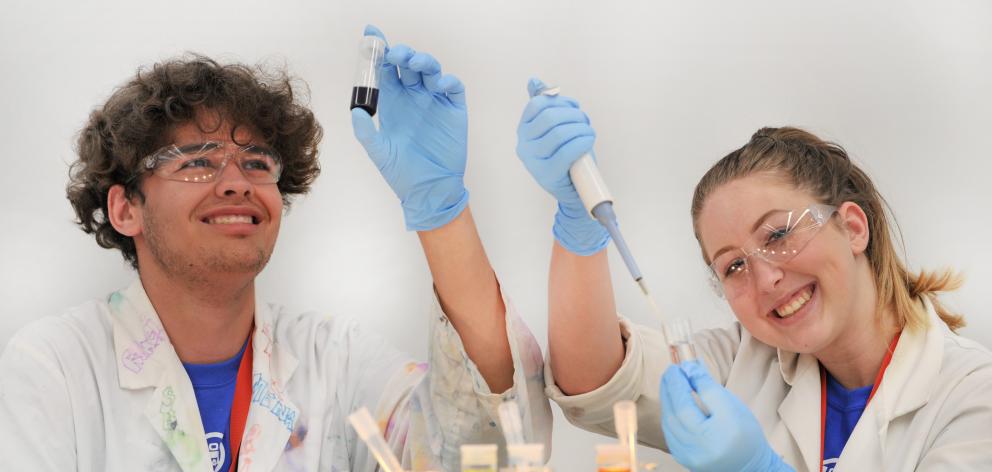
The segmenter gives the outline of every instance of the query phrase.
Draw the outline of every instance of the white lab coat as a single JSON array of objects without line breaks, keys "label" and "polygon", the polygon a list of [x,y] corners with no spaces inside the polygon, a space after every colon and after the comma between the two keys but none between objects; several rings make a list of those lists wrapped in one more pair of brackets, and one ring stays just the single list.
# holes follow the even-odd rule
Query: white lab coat
[{"label": "white lab coat", "polygon": [[[903,332],[878,390],[860,418],[836,465],[836,471],[992,471],[992,352],[977,343],[951,333],[927,303],[929,329]],[[820,471],[820,373],[817,360],[811,355],[786,352],[760,342],[735,323],[727,329],[704,330],[694,335],[695,348],[713,376],[744,402],[755,415],[773,449],[798,471]],[[614,377],[595,391],[567,397],[555,385],[547,362],[548,395],[562,407],[568,420],[581,427],[601,434],[614,435],[611,404],[621,400],[635,400],[639,410],[639,440],[649,446],[666,449],[660,425],[659,378],[671,361],[662,333],[621,320],[621,329],[626,340],[626,357]]]},{"label": "white lab coat", "polygon": [[[461,442],[500,442],[496,409],[503,398],[516,398],[524,415],[524,433],[530,441],[550,443],[551,410],[543,391],[543,370],[539,347],[508,301],[506,323],[514,361],[514,387],[500,395],[491,393],[435,299],[431,315],[430,364],[418,364],[346,318],[284,312],[281,307],[257,301],[253,342],[253,395],[239,454],[239,471],[374,471],[378,466],[346,420],[347,415],[365,405],[386,433],[388,442],[407,470],[456,470]],[[126,290],[31,324],[13,337],[0,358],[0,464],[3,470],[59,471],[213,471],[192,385],[141,285],[138,280]]]}]

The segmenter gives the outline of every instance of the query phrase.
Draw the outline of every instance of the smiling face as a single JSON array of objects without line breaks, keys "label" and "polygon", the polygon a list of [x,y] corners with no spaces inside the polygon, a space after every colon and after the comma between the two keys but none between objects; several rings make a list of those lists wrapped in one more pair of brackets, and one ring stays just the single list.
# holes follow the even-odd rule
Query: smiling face
[{"label": "smiling face", "polygon": [[[870,319],[874,309],[874,288],[871,284],[871,271],[864,254],[868,238],[867,220],[858,205],[847,202],[839,206],[836,215],[827,220],[799,253],[786,262],[771,263],[755,255],[749,258],[748,285],[742,290],[727,293],[728,301],[737,318],[749,332],[764,343],[793,352],[814,353],[830,347]],[[697,222],[700,243],[708,263],[721,251],[739,252],[738,248],[750,249],[755,227],[767,222],[767,214],[772,210],[800,211],[818,202],[812,195],[798,189],[780,177],[767,173],[758,173],[732,180],[714,189],[705,202]]]},{"label": "smiling face", "polygon": [[[136,228],[134,238],[140,268],[153,263],[167,274],[193,280],[210,276],[236,273],[254,275],[261,271],[272,253],[280,226],[283,202],[277,185],[252,183],[239,168],[236,160],[231,159],[213,182],[185,182],[166,179],[153,173],[145,175],[141,190],[145,197],[144,202],[134,205]],[[221,143],[232,152],[248,143],[260,145],[266,144],[248,127],[236,127],[233,141],[231,125],[225,121],[217,127],[216,114],[202,113],[197,116],[201,123],[189,122],[176,126],[171,133],[171,142],[181,147],[213,141]]]}]

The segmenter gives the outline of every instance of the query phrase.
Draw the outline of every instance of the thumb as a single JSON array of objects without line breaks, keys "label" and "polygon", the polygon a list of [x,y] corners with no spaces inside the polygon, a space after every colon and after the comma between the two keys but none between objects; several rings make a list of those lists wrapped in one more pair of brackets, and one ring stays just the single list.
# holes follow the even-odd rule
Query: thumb
[{"label": "thumb", "polygon": [[547,86],[541,79],[534,77],[529,79],[527,87],[528,91],[530,97],[534,97],[541,93]]},{"label": "thumb", "polygon": [[715,380],[699,360],[693,360],[681,364],[682,369],[684,370],[693,390],[695,390],[699,396],[701,401],[708,407],[711,413],[726,409],[732,401],[728,397],[733,395]]},{"label": "thumb", "polygon": [[377,165],[379,160],[385,157],[388,144],[376,128],[371,116],[364,110],[360,108],[355,108],[351,110],[353,130],[356,138]]}]

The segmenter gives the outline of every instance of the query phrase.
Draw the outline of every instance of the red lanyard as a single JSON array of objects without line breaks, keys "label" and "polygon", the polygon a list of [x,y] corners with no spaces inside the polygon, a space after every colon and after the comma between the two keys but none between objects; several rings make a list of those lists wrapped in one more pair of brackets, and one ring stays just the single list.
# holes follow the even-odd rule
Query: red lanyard
[{"label": "red lanyard", "polygon": [[[820,470],[823,470],[826,420],[827,412],[827,389],[826,370],[820,364],[821,390],[821,455]],[[880,385],[885,372],[890,362],[901,334],[901,330],[893,339],[883,360],[880,368],[869,396],[865,408],[867,407]]]},{"label": "red lanyard", "polygon": [[247,346],[243,354],[238,371],[230,421],[230,434],[229,441],[231,449],[231,466],[229,470],[233,472],[237,470],[238,456],[252,396],[252,374],[253,356],[252,335],[250,335],[247,342]]}]

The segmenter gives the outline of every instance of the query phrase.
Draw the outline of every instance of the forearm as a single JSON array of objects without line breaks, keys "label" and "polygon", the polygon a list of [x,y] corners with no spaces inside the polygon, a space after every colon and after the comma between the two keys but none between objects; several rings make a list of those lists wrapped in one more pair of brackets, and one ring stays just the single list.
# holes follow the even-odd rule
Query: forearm
[{"label": "forearm", "polygon": [[433,230],[417,232],[433,277],[435,287],[443,310],[462,340],[466,352],[475,364],[493,392],[500,393],[513,386],[513,363],[506,331],[505,308],[497,279],[485,253],[469,208],[447,224]]},{"label": "forearm", "polygon": [[618,370],[624,358],[624,348],[615,306],[606,249],[589,256],[580,256],[565,249],[556,241],[553,247],[549,283],[549,338],[550,362],[557,387],[570,396],[592,391],[606,383]]}]

